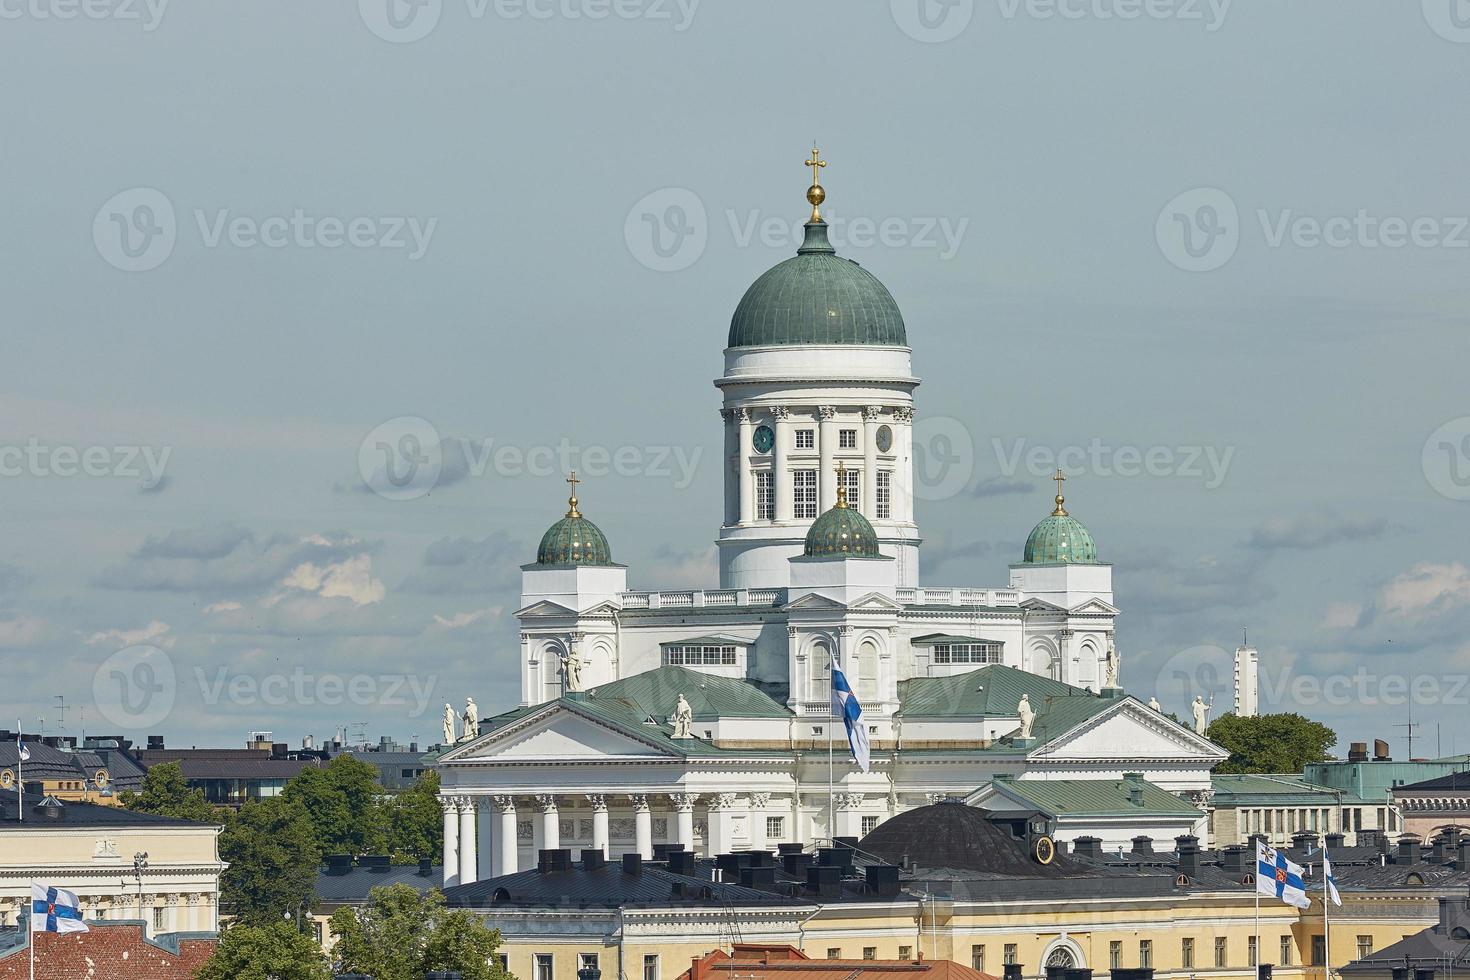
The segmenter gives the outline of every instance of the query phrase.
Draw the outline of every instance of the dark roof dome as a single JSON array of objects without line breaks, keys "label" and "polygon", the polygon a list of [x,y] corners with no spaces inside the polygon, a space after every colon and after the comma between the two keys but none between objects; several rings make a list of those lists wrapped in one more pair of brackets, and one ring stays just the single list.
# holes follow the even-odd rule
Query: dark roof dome
[{"label": "dark roof dome", "polygon": [[601,566],[613,564],[607,539],[601,530],[592,522],[581,515],[578,509],[578,500],[575,494],[575,486],[578,482],[574,472],[568,480],[573,486],[573,492],[569,499],[569,509],[566,515],[551,526],[542,537],[537,552],[536,565],[568,565]]},{"label": "dark roof dome", "polygon": [[803,553],[807,557],[835,557],[882,558],[876,533],[867,519],[847,502],[845,484],[839,475],[838,488],[838,499],[835,506],[817,518],[806,534]]},{"label": "dark roof dome", "polygon": [[919,871],[945,869],[1015,877],[1071,877],[1088,872],[1060,854],[1050,864],[1042,865],[1032,858],[1027,840],[1013,835],[1008,823],[994,820],[988,811],[967,805],[957,799],[909,810],[883,822],[859,842],[859,851],[890,863],[915,866]]},{"label": "dark roof dome", "polygon": [[827,195],[816,178],[824,163],[814,147],[812,158],[805,163],[813,169],[813,183],[806,193],[813,210],[796,256],[779,263],[760,276],[745,292],[732,318],[727,347],[846,344],[907,347],[904,320],[893,297],[880,281],[854,261],[838,257],[828,238],[828,227],[818,210]]}]

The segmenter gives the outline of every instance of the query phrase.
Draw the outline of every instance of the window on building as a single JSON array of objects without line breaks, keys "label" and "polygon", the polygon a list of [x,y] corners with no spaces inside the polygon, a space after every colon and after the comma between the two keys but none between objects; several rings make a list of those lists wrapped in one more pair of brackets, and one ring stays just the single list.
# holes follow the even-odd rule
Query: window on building
[{"label": "window on building", "polygon": [[166,928],[166,909],[161,906],[155,906],[152,911],[152,922],[154,933],[163,932]]},{"label": "window on building", "polygon": [[878,825],[879,819],[878,815],[864,815],[861,819],[861,835],[866,836],[876,830]]},{"label": "window on building", "polygon": [[773,473],[769,470],[756,470],[755,475],[755,516],[757,520],[769,521],[774,519],[774,502]]},{"label": "window on building", "polygon": [[1217,968],[1225,968],[1228,964],[1228,947],[1226,937],[1216,937],[1214,940],[1214,966]]},{"label": "window on building", "polygon": [[1320,935],[1313,935],[1311,945],[1311,965],[1315,967],[1324,966],[1326,957],[1325,937]]},{"label": "window on building", "polygon": [[971,952],[972,968],[982,973],[985,969],[986,947],[982,944],[972,945]]},{"label": "window on building", "polygon": [[860,489],[860,472],[855,469],[844,469],[842,477],[843,484],[849,506],[860,509],[861,500]]},{"label": "window on building", "polygon": [[1368,957],[1373,951],[1373,936],[1366,934],[1359,934],[1356,938],[1357,959],[1363,959]]},{"label": "window on building", "polygon": [[892,471],[886,470],[879,470],[876,474],[875,494],[876,502],[876,508],[875,519],[885,520],[892,518]]},{"label": "window on building", "polygon": [[580,953],[578,956],[578,971],[595,970],[599,970],[599,958],[597,953]]},{"label": "window on building", "polygon": [[795,429],[795,448],[798,450],[811,450],[815,448],[815,430],[809,428]]},{"label": "window on building", "polygon": [[983,664],[1000,663],[1002,644],[998,643],[981,642],[977,643],[938,643],[933,646],[932,663],[945,665],[952,664]]},{"label": "window on building", "polygon": [[793,516],[797,519],[813,519],[817,517],[817,471],[812,469],[794,470],[792,475],[793,497]]},{"label": "window on building", "polygon": [[1018,946],[1014,943],[1005,943],[1003,953],[1003,964],[1012,965],[1018,963]]},{"label": "window on building", "polygon": [[836,959],[841,959],[841,948],[831,947],[833,948],[827,948],[826,953],[826,958],[835,960]]},{"label": "window on building", "polygon": [[784,818],[779,816],[769,816],[765,818],[766,837],[768,841],[774,841],[779,842],[784,840]]},{"label": "window on building", "polygon": [[862,958],[865,960],[876,960],[876,947],[872,946],[864,946],[862,952]]},{"label": "window on building", "polygon": [[909,945],[900,945],[898,948],[898,959],[903,960],[910,960],[913,958],[912,953],[913,947]]},{"label": "window on building", "polygon": [[1257,937],[1253,936],[1247,937],[1248,955],[1248,966],[1255,967],[1259,965],[1259,956],[1257,942]]},{"label": "window on building", "polygon": [[841,429],[839,432],[839,448],[844,449],[855,449],[857,446],[857,429]]},{"label": "window on building", "polygon": [[1110,970],[1117,970],[1122,969],[1122,942],[1117,940],[1109,942],[1109,966]]},{"label": "window on building", "polygon": [[1153,964],[1153,953],[1152,940],[1145,939],[1139,941],[1139,964],[1140,968],[1152,968]]},{"label": "window on building", "polygon": [[313,921],[312,926],[312,932],[314,940],[318,945],[322,944],[324,936],[323,922],[318,919]]},{"label": "window on building", "polygon": [[1288,966],[1292,965],[1292,945],[1290,935],[1281,935],[1279,945],[1279,966]]},{"label": "window on building", "polygon": [[1181,941],[1181,964],[1184,969],[1193,969],[1195,966],[1195,940],[1191,937],[1184,937]]},{"label": "window on building", "polygon": [[737,648],[732,644],[725,645],[715,644],[706,645],[692,644],[665,647],[665,663],[669,665],[690,666],[734,666],[737,662]]},{"label": "window on building", "polygon": [[539,953],[534,955],[534,980],[554,980],[553,958],[551,954]]},{"label": "window on building", "polygon": [[508,963],[508,954],[502,953],[498,953],[496,956],[496,960],[502,972],[509,974]]}]

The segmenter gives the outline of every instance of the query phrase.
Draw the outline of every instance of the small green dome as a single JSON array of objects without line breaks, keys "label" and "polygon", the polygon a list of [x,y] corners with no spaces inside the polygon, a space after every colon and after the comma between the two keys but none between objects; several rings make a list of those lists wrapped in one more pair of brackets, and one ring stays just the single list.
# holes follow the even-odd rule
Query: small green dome
[{"label": "small green dome", "polygon": [[1054,514],[1044,519],[1032,530],[1026,542],[1023,559],[1024,563],[1063,563],[1094,564],[1098,562],[1095,543],[1090,533],[1082,523],[1071,516]]},{"label": "small green dome", "polygon": [[806,534],[803,554],[808,557],[829,557],[840,556],[862,558],[882,558],[876,533],[867,519],[857,510],[847,505],[844,492],[839,487],[839,498],[836,505],[817,518]]},{"label": "small green dome", "polygon": [[900,310],[885,285],[856,262],[839,257],[828,240],[826,222],[816,221],[806,224],[805,239],[797,255],[774,266],[758,278],[744,294],[732,318],[727,344],[728,348],[777,345],[840,344],[907,347],[906,330]]},{"label": "small green dome", "polygon": [[[592,522],[581,515],[577,508],[578,500],[574,493],[569,499],[569,509],[566,515],[550,527],[542,537],[537,552],[536,565],[573,565],[596,566],[613,564],[607,539],[601,530]],[[574,473],[569,481],[574,486],[578,482]]]}]

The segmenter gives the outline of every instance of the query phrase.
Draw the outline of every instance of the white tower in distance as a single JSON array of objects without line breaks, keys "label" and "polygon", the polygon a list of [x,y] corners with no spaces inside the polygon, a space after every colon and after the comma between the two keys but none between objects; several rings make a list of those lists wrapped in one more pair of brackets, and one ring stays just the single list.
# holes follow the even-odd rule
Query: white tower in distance
[{"label": "white tower in distance", "polygon": [[1237,717],[1255,717],[1259,714],[1258,695],[1258,650],[1248,645],[1248,633],[1243,629],[1242,645],[1235,651],[1234,672],[1234,712]]}]

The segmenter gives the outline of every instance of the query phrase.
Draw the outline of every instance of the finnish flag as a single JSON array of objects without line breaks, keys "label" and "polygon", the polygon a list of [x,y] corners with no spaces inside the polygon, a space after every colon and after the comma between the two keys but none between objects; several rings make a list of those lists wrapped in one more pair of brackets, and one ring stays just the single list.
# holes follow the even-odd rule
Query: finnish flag
[{"label": "finnish flag", "polygon": [[1283,853],[1258,840],[1256,855],[1257,862],[1256,883],[1258,893],[1277,898],[1289,905],[1304,909],[1310,906],[1303,877],[1304,868],[1287,859]]},{"label": "finnish flag", "polygon": [[36,932],[68,933],[89,932],[89,927],[83,922],[79,902],[74,892],[32,883],[32,902],[31,931]]},{"label": "finnish flag", "polygon": [[1342,903],[1336,884],[1331,863],[1325,846],[1322,852],[1323,862],[1323,871],[1326,894],[1334,904],[1340,907]]},{"label": "finnish flag", "polygon": [[831,673],[832,684],[831,701],[832,716],[842,718],[852,753],[860,769],[865,773],[870,771],[870,753],[867,729],[861,718],[862,710],[842,671],[833,663]]}]

